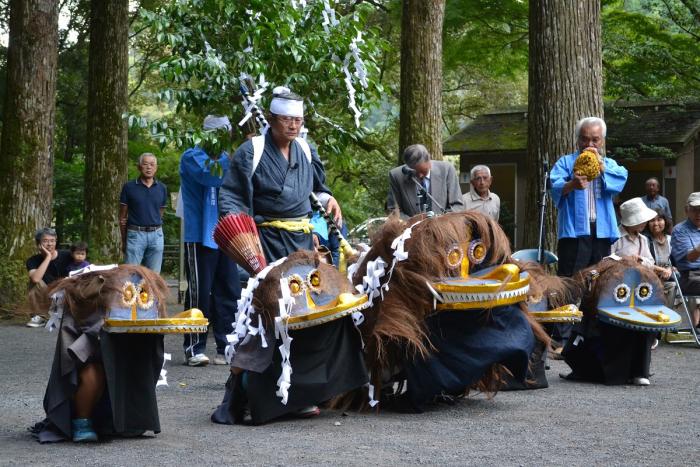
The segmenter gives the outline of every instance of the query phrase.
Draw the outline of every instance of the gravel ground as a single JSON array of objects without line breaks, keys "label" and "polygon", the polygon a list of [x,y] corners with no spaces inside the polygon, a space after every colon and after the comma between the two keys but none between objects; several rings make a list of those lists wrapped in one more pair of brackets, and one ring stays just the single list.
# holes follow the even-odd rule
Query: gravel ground
[{"label": "gravel ground", "polygon": [[363,464],[536,465],[548,464],[587,465],[698,465],[700,438],[697,405],[690,402],[699,400],[700,348],[662,345],[653,354],[651,387],[614,387],[562,381],[557,375],[569,368],[562,362],[554,361],[548,375],[551,387],[543,390],[500,393],[492,400],[476,394],[452,406],[440,405],[418,415],[387,413],[348,413],[325,411],[315,419],[278,422],[259,427],[213,425],[208,417],[222,397],[227,367],[190,368],[182,365],[181,337],[167,336],[165,350],[174,354],[168,368],[169,386],[157,388],[162,431],[158,436],[135,439],[117,439],[95,445],[39,445],[28,435],[26,428],[43,417],[42,400],[55,343],[55,334],[16,325],[0,325],[0,341],[4,342],[4,351],[0,353],[0,464],[67,465],[83,464],[100,465]]}]

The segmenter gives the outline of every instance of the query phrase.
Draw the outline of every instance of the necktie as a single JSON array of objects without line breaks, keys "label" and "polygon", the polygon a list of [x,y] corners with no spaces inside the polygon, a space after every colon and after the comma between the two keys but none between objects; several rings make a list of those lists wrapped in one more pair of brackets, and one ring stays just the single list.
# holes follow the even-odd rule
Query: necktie
[{"label": "necktie", "polygon": [[[432,209],[432,200],[426,195],[428,194],[423,194],[424,201],[423,202],[426,211],[431,211]],[[428,185],[427,178],[423,177],[424,178],[421,178],[420,182],[425,191],[425,193],[428,193]]]}]

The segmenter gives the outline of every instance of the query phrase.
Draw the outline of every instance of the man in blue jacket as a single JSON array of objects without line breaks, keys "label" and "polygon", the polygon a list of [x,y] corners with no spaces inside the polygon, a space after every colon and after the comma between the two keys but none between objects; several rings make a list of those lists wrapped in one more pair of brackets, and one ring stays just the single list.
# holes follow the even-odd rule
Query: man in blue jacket
[{"label": "man in blue jacket", "polygon": [[[580,119],[575,128],[577,151],[561,157],[553,166],[550,176],[552,187],[552,200],[558,211],[558,275],[570,277],[580,270],[597,263],[604,257],[610,255],[612,244],[620,237],[613,202],[613,198],[623,190],[629,173],[613,159],[605,157],[605,140],[607,129],[605,121],[595,116]],[[600,176],[592,180],[574,171],[574,166],[577,156],[587,148],[597,152],[600,166]],[[562,344],[554,350],[558,355],[570,336],[572,327],[569,323],[552,326],[552,337]]]},{"label": "man in blue jacket", "polygon": [[[553,203],[558,208],[558,270],[560,276],[571,276],[578,271],[598,262],[604,257],[609,255],[611,246],[619,237],[618,227],[613,204],[613,197],[622,191],[626,183],[628,172],[613,159],[605,157],[605,148],[606,124],[602,119],[595,117],[586,117],[576,124],[577,149],[575,153],[562,156],[555,164],[551,172],[552,192]],[[574,165],[577,157],[584,149],[591,149],[598,153],[598,159],[601,169],[601,176],[589,181],[586,176],[574,172]]]},{"label": "man in blue jacket", "polygon": [[[217,353],[212,363],[222,365],[227,364],[224,354],[227,343],[226,335],[231,333],[238,300],[240,296],[240,283],[236,264],[220,251],[213,239],[213,231],[218,219],[218,199],[219,189],[230,166],[229,154],[207,154],[203,148],[196,146],[185,151],[180,161],[181,192],[183,212],[185,255],[185,264],[188,286],[184,308],[199,308],[208,319],[214,333]],[[191,366],[203,366],[209,364],[209,358],[205,355],[207,332],[195,336],[185,335],[184,346],[187,364]],[[205,117],[203,130],[231,132],[232,127],[227,117],[210,116]]]}]

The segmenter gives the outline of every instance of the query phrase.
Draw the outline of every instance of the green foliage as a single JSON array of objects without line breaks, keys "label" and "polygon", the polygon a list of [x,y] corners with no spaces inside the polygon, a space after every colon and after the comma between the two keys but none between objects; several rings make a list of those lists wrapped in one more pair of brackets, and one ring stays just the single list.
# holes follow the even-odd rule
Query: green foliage
[{"label": "green foliage", "polygon": [[371,217],[377,217],[385,214],[385,205],[389,188],[388,177],[389,170],[395,166],[397,149],[396,122],[392,124],[375,128],[374,132],[363,140],[364,146],[348,146],[346,156],[332,159],[325,165],[328,184],[332,187],[334,195],[342,207],[345,220],[350,229]]},{"label": "green foliage", "polygon": [[486,0],[453,0],[446,3],[443,49],[443,114],[445,121],[446,137],[456,133],[460,126],[482,113],[496,109],[527,104],[528,46],[528,3],[517,0],[508,0],[497,2]]},{"label": "green foliage", "polygon": [[[286,85],[307,99],[307,126],[325,153],[343,154],[346,145],[364,135],[364,129],[354,128],[352,115],[348,110],[348,96],[342,69],[344,59],[349,52],[352,41],[362,33],[361,54],[369,76],[367,89],[355,82],[357,107],[365,108],[377,98],[382,89],[375,77],[379,72],[374,58],[383,45],[377,31],[366,27],[366,16],[374,8],[363,4],[347,5],[347,11],[337,11],[338,24],[323,30],[323,2],[309,2],[308,6],[296,8],[287,0],[230,2],[219,0],[188,0],[168,3],[153,11],[142,10],[140,21],[148,29],[151,39],[163,47],[166,56],[158,63],[158,71],[166,86],[157,92],[155,99],[179,112],[192,112],[201,116],[211,113],[223,115],[242,115],[240,104],[239,77],[242,73],[258,78],[263,75],[273,85]],[[194,131],[189,128],[160,127],[156,125],[150,129],[162,145],[172,140],[181,147],[191,141]]]},{"label": "green foliage", "polygon": [[666,147],[653,145],[640,144],[630,147],[616,147],[611,154],[614,159],[631,162],[637,161],[641,157],[651,158],[674,159],[678,158],[679,154]]},{"label": "green foliage", "polygon": [[83,238],[84,230],[83,216],[84,198],[84,179],[85,163],[83,155],[79,154],[68,160],[56,158],[54,168],[54,184],[53,188],[55,225],[60,243],[69,243]]},{"label": "green foliage", "polygon": [[604,66],[606,73],[606,95],[610,98],[634,99],[685,100],[700,98],[700,8],[696,1],[666,0],[639,0],[627,3],[621,0],[608,2],[603,11]]},{"label": "green foliage", "polygon": [[27,288],[28,277],[24,261],[20,260],[6,260],[0,263],[0,318],[4,318],[13,317],[16,313],[17,308],[25,301]]}]

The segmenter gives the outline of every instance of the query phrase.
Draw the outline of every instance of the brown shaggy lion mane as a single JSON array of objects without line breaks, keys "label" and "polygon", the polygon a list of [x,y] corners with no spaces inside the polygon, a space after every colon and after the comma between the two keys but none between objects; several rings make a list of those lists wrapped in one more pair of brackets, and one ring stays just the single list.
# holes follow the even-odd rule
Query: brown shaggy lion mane
[{"label": "brown shaggy lion mane", "polygon": [[122,295],[124,283],[130,281],[133,275],[137,275],[141,277],[149,293],[158,303],[158,317],[167,317],[166,310],[166,301],[168,293],[168,286],[160,275],[143,266],[122,264],[112,270],[97,271],[66,278],[56,282],[46,291],[49,296],[58,291],[63,291],[65,308],[80,324],[85,318],[94,313],[105,313],[111,306],[115,299],[116,294]]}]

